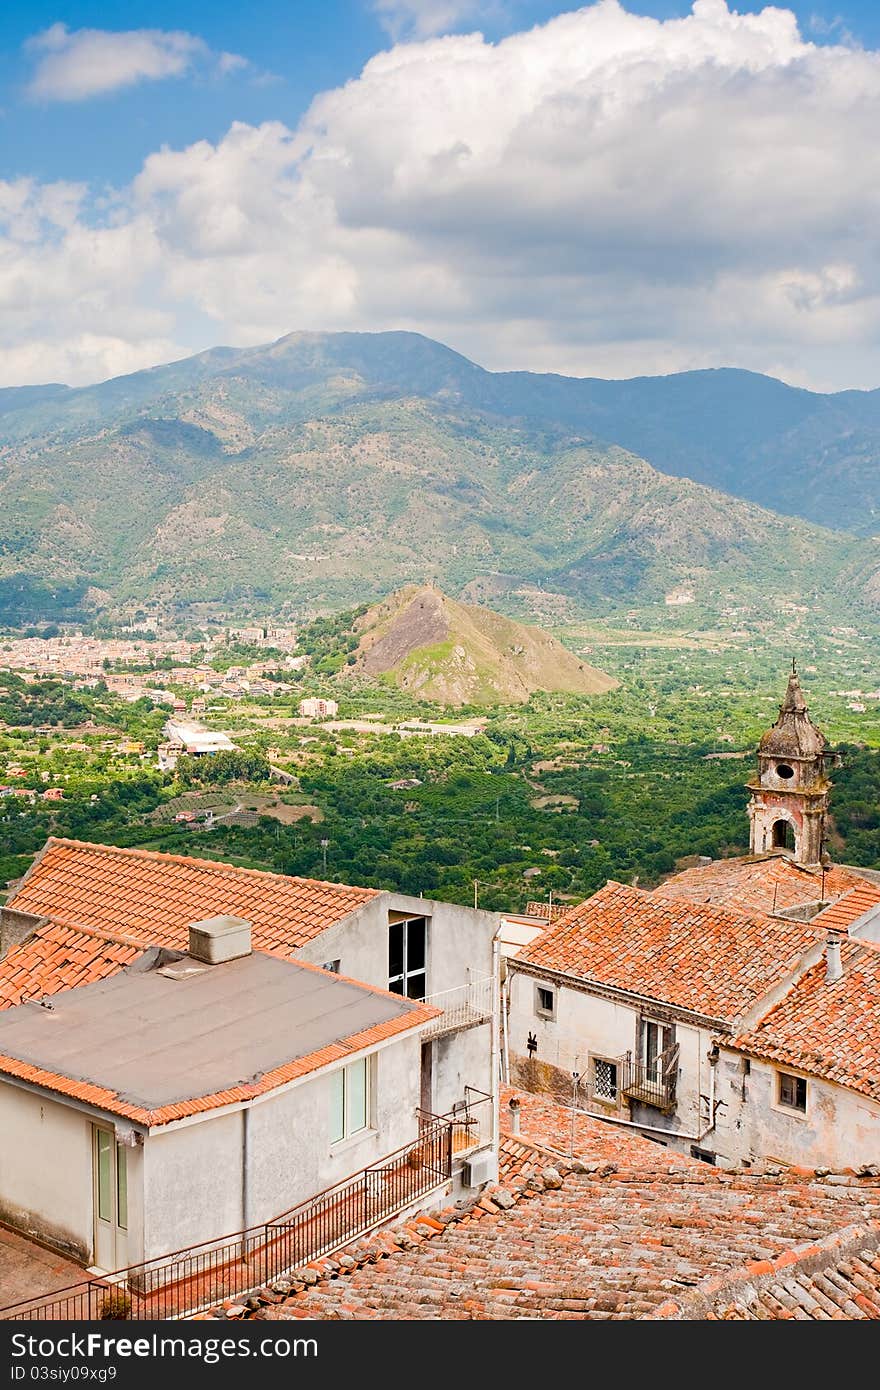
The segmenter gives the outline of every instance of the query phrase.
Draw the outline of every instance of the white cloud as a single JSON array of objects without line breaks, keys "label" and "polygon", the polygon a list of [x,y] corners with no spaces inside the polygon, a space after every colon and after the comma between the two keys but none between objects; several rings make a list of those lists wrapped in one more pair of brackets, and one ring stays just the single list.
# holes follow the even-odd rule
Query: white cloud
[{"label": "white cloud", "polygon": [[[207,45],[198,37],[185,32],[152,30],[110,31],[92,29],[70,30],[64,23],[57,23],[28,41],[26,49],[38,59],[27,93],[37,101],[79,101],[121,89],[142,81],[184,76],[198,63],[209,61],[212,55]],[[216,59],[217,72],[223,75],[246,66],[246,60],[234,54],[222,53]]]},{"label": "white cloud", "polygon": [[[293,329],[410,327],[443,339],[486,364],[615,376],[731,363],[822,386],[880,384],[880,268],[875,246],[880,200],[880,54],[807,42],[787,10],[737,15],[720,0],[698,0],[688,18],[663,22],[628,14],[613,0],[603,1],[492,45],[479,34],[444,36],[377,54],[355,81],[319,97],[299,127],[234,125],[221,141],[154,153],[97,228],[82,191],[12,190],[9,215],[19,230],[0,241],[0,359],[30,341],[60,344],[74,380],[95,379],[118,350],[120,366],[165,341],[171,354],[216,342],[256,343]],[[3,309],[5,285],[24,285],[11,319]]]},{"label": "white cloud", "polygon": [[496,13],[503,9],[503,0],[374,0],[373,7],[383,26],[395,41],[405,38],[421,39],[448,32],[465,21],[470,22],[486,15]]}]

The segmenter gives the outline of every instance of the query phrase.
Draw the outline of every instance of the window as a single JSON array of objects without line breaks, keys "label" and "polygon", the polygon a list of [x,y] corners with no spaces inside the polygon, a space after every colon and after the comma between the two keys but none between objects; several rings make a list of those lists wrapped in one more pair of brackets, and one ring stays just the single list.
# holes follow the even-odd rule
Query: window
[{"label": "window", "polygon": [[780,1105],[805,1113],[807,1106],[807,1079],[780,1072],[778,1076],[778,1100]]},{"label": "window", "polygon": [[389,990],[413,1000],[423,1000],[426,996],[426,918],[421,917],[399,922],[391,923],[389,927]]},{"label": "window", "polygon": [[647,1075],[658,1081],[663,1079],[664,1054],[672,1044],[672,1027],[653,1021],[645,1020],[643,1028],[643,1060]]},{"label": "window", "polygon": [[556,991],[550,987],[536,984],[535,993],[535,1012],[537,1016],[551,1020],[555,1018]]},{"label": "window", "polygon": [[121,1145],[117,1145],[117,1168],[116,1175],[117,1197],[117,1226],[126,1231],[128,1222],[127,1215],[127,1150]]},{"label": "window", "polygon": [[691,1145],[690,1150],[691,1157],[712,1165],[716,1165],[716,1152],[705,1150],[696,1145]]},{"label": "window", "polygon": [[792,767],[783,763],[781,763],[776,766],[776,773],[778,777],[784,780],[791,780],[794,776],[794,771]]},{"label": "window", "polygon": [[605,1059],[593,1058],[593,1087],[594,1097],[599,1100],[612,1103],[616,1103],[618,1099],[618,1072],[617,1063]]},{"label": "window", "polygon": [[363,1058],[337,1071],[331,1075],[331,1111],[330,1140],[334,1144],[351,1137],[369,1126],[369,1093],[368,1058]]}]

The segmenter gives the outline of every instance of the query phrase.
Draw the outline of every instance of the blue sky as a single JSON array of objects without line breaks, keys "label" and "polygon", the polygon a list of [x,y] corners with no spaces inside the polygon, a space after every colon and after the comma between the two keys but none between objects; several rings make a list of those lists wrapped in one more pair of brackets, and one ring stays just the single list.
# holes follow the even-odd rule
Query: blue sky
[{"label": "blue sky", "polygon": [[[393,42],[369,0],[259,0],[252,6],[233,0],[127,0],[125,4],[51,0],[6,0],[0,11],[0,107],[6,132],[0,155],[0,175],[126,181],[150,151],[165,143],[176,145],[220,138],[233,120],[296,122],[317,93],[355,78],[370,57]],[[204,75],[193,82],[142,83],[86,103],[31,102],[24,95],[35,64],[24,48],[29,39],[59,22],[70,28],[183,30],[202,37],[213,51],[238,53],[254,66],[221,79]],[[880,4],[873,0],[811,0],[786,6],[797,14],[803,32],[816,42],[834,42],[843,30],[866,46],[880,46]],[[445,31],[462,32],[477,28],[493,39],[530,27],[576,6],[545,0],[500,0],[496,5],[464,7],[462,17]],[[661,18],[685,16],[691,9],[689,0],[634,0],[625,7],[634,13]],[[760,0],[737,0],[736,9],[743,13],[762,10]]]},{"label": "blue sky", "polygon": [[262,342],[292,330],[410,328],[440,338],[487,365],[619,376],[728,364],[749,367],[821,389],[880,384],[880,272],[877,188],[880,184],[880,4],[818,0],[770,9],[748,0],[600,0],[579,10],[545,0],[233,0],[128,0],[127,4],[5,0],[0,19],[0,385],[54,378],[84,383],[217,344]]}]

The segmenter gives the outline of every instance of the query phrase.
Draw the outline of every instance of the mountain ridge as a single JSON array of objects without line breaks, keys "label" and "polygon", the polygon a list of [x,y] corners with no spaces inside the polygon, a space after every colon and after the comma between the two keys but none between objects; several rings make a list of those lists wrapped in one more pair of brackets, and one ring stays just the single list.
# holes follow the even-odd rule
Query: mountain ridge
[{"label": "mountain ridge", "polygon": [[[473,584],[550,585],[593,606],[661,601],[665,590],[683,583],[714,604],[783,591],[794,601],[819,603],[843,574],[850,592],[876,605],[877,547],[654,467],[633,451],[563,416],[591,381],[488,372],[440,343],[403,332],[383,334],[293,334],[263,348],[220,348],[97,386],[44,393],[0,415],[0,616],[39,582],[100,590],[110,608],[137,602],[339,608],[428,576],[456,594]],[[773,383],[788,404],[809,394]],[[561,382],[562,405],[546,388]]]}]

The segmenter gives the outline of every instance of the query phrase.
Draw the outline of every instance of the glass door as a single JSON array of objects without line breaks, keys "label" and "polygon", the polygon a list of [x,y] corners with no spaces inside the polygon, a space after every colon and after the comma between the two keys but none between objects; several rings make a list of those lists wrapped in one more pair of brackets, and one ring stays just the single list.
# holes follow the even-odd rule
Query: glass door
[{"label": "glass door", "polygon": [[125,1267],[128,1257],[127,1149],[116,1141],[114,1130],[93,1126],[93,1179],[95,1226],[94,1266],[108,1272]]}]

